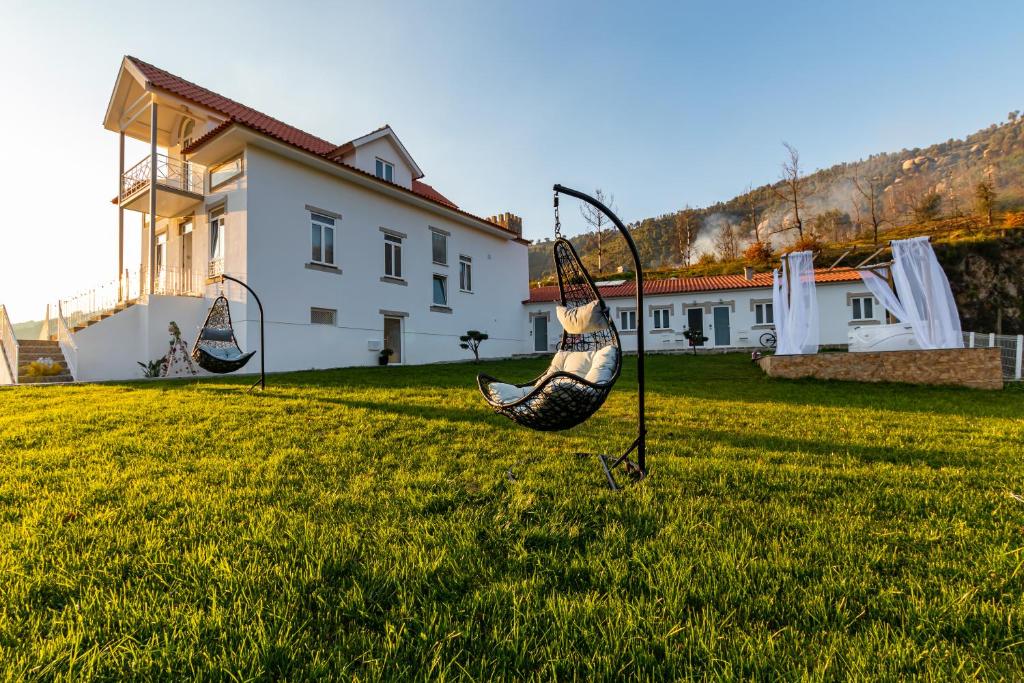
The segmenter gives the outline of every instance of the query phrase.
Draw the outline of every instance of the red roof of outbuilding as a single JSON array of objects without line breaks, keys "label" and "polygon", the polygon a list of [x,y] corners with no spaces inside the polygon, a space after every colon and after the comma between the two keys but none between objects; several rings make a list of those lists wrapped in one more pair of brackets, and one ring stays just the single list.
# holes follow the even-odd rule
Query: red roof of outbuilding
[{"label": "red roof of outbuilding", "polygon": [[[239,124],[315,155],[320,156],[357,171],[362,171],[340,161],[336,158],[351,142],[338,145],[301,130],[272,117],[168,72],[132,56],[126,56],[128,60],[138,69],[152,86],[176,96],[202,106],[227,117],[223,123],[192,142],[184,152],[192,152],[222,133],[233,124]],[[419,196],[510,233],[506,228],[459,209],[457,205],[428,184],[413,179],[410,190]]]},{"label": "red roof of outbuilding", "polygon": [[[772,288],[772,273],[756,273],[750,281],[743,275],[723,275],[681,278],[674,278],[647,280],[644,284],[644,296],[759,288]],[[842,269],[828,270],[816,270],[815,283],[848,282],[861,280],[859,273],[852,269]],[[629,281],[621,284],[598,287],[602,297],[606,299],[615,298],[634,297],[636,292],[635,281]],[[531,287],[530,298],[524,303],[537,303],[557,301],[560,299],[558,285]]]}]

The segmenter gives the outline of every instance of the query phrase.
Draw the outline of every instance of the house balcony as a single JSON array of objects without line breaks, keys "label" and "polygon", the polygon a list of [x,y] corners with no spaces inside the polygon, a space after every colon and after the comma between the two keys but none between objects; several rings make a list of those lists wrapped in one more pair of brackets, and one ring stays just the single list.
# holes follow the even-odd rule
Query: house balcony
[{"label": "house balcony", "polygon": [[[156,213],[158,217],[172,218],[186,215],[203,200],[203,186],[204,168],[196,164],[169,157],[162,154],[156,154]],[[126,171],[121,178],[120,199],[120,206],[125,209],[145,213],[150,212],[151,173],[152,175],[151,156],[148,155]]]}]

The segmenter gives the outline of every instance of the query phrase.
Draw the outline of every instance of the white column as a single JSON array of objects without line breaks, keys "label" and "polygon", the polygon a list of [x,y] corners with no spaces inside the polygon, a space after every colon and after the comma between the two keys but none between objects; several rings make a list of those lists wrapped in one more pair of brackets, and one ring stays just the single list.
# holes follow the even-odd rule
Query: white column
[{"label": "white column", "polygon": [[119,136],[119,164],[118,187],[118,298],[118,302],[123,301],[126,295],[124,291],[124,281],[123,277],[124,269],[124,210],[122,206],[124,177],[125,153],[125,135],[123,129]]},{"label": "white column", "polygon": [[156,276],[155,267],[156,239],[155,235],[156,227],[157,179],[157,143],[158,131],[157,127],[158,117],[158,106],[155,100],[151,104],[151,133],[150,176],[149,181],[150,185],[149,228],[148,263],[148,290],[151,295],[155,288]]}]

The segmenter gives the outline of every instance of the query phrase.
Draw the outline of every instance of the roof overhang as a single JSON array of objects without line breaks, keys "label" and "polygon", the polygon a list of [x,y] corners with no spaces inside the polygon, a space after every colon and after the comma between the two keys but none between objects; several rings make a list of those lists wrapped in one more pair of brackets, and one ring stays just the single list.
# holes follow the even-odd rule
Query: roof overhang
[{"label": "roof overhang", "polygon": [[104,128],[113,132],[124,132],[126,136],[145,141],[149,140],[150,121],[149,106],[155,101],[158,105],[158,144],[169,147],[173,142],[173,133],[183,116],[212,121],[216,124],[222,117],[203,108],[193,102],[183,99],[152,85],[132,61],[124,57],[102,121]]},{"label": "roof overhang", "polygon": [[252,129],[245,125],[235,122],[224,126],[204,140],[199,140],[188,155],[189,160],[203,165],[210,166],[239,153],[248,146],[259,148],[352,183],[356,185],[430,212],[504,240],[521,241],[513,234],[498,226],[466,212],[439,203],[421,196],[398,185],[384,181],[345,164],[298,148]]}]

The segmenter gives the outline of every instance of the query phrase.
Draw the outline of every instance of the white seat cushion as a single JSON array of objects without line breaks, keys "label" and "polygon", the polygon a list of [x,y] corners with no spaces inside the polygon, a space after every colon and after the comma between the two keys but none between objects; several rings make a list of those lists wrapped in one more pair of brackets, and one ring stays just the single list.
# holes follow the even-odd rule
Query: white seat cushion
[{"label": "white seat cushion", "polygon": [[580,334],[602,330],[607,326],[600,306],[600,302],[596,300],[586,305],[572,308],[561,306],[556,306],[556,315],[564,330],[570,334]]},{"label": "white seat cushion", "polygon": [[614,346],[610,345],[602,348],[594,352],[591,364],[583,379],[596,384],[602,384],[611,380],[615,371],[618,349]]},{"label": "white seat cushion", "polygon": [[518,400],[526,396],[534,387],[531,385],[520,387],[510,384],[498,382],[494,382],[488,386],[488,390],[493,398],[502,404],[507,404]]},{"label": "white seat cushion", "polygon": [[594,352],[590,351],[573,351],[567,353],[563,368],[563,371],[576,375],[580,377],[584,377],[590,368],[594,357]]}]

